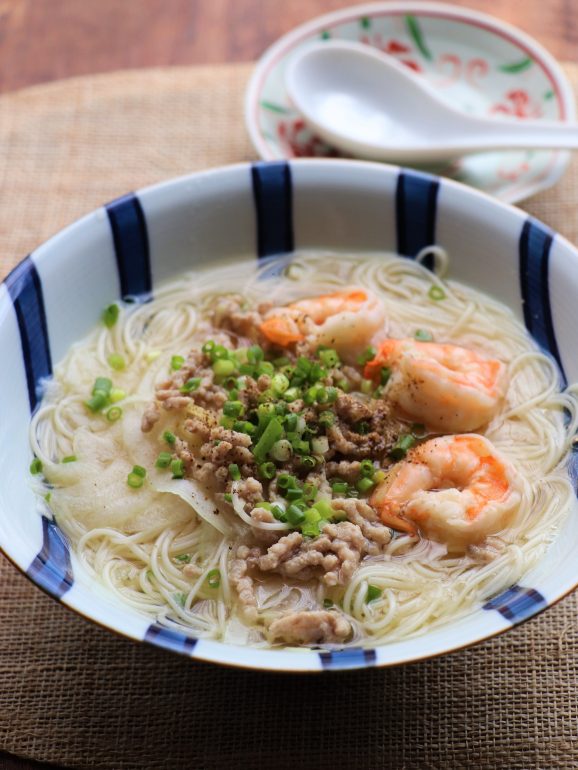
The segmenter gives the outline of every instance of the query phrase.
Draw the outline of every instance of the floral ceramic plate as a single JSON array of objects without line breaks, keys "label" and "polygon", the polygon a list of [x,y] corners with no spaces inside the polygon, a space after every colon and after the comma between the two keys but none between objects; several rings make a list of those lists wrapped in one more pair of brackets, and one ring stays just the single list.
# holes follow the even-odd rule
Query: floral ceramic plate
[{"label": "floral ceramic plate", "polygon": [[[316,40],[339,39],[362,42],[390,54],[427,80],[449,103],[473,114],[505,116],[520,119],[575,120],[575,107],[571,87],[557,62],[535,41],[515,28],[487,15],[438,3],[405,2],[362,5],[326,15],[299,27],[283,37],[268,50],[258,63],[248,88],[245,109],[246,123],[256,151],[265,160],[313,156],[338,157],[340,153],[312,134],[290,103],[284,84],[285,67],[296,51]],[[569,153],[564,151],[511,151],[472,154],[452,163],[427,169],[473,186],[508,202],[518,201],[552,185],[561,177],[569,161]]]}]

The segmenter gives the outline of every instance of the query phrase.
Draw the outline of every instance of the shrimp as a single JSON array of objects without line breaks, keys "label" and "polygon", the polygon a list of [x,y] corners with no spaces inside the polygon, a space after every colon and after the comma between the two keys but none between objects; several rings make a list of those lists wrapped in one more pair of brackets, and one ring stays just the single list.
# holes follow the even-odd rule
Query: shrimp
[{"label": "shrimp", "polygon": [[489,535],[504,529],[511,521],[522,500],[522,482],[512,465],[499,454],[489,440],[477,434],[463,434],[432,439],[413,449],[406,459],[395,466],[389,477],[376,488],[369,502],[379,513],[383,522],[395,529],[414,535],[419,531],[427,538],[447,544],[450,550],[462,549],[468,545],[481,542]]},{"label": "shrimp", "polygon": [[378,378],[384,366],[392,370],[385,394],[412,418],[442,432],[466,432],[476,430],[488,422],[497,412],[506,387],[505,366],[500,361],[486,357],[466,348],[450,344],[439,344],[408,339],[388,339],[381,342],[376,357],[365,366],[364,377],[371,379]]},{"label": "shrimp", "polygon": [[336,349],[345,360],[355,360],[360,350],[365,348],[377,331],[383,329],[385,318],[385,309],[380,299],[372,293],[364,289],[352,288],[346,290],[300,300],[284,307],[270,309],[260,327],[261,331],[268,340],[282,347],[301,342],[306,342],[312,347],[327,345]]}]

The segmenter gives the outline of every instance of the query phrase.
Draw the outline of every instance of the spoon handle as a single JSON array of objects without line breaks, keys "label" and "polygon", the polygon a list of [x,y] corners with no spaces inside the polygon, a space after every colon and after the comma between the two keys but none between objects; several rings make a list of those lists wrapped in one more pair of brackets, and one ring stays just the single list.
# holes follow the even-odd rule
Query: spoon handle
[{"label": "spoon handle", "polygon": [[516,148],[541,149],[578,149],[578,125],[549,121],[516,122],[493,119],[474,119],[476,126],[472,125],[472,132],[463,135],[464,144],[481,148],[503,149]]}]

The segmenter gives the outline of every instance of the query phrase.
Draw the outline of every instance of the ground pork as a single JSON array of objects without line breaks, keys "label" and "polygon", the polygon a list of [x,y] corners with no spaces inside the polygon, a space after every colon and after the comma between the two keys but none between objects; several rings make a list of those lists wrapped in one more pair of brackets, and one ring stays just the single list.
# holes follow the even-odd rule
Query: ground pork
[{"label": "ground pork", "polygon": [[150,432],[156,423],[160,418],[160,411],[157,402],[151,402],[146,407],[141,420],[141,431],[145,433]]},{"label": "ground pork", "polygon": [[200,449],[199,453],[202,460],[213,463],[216,467],[227,467],[233,463],[240,465],[253,466],[254,459],[249,447],[251,443],[251,437],[246,434],[218,426],[210,430],[209,439]]},{"label": "ground pork", "polygon": [[221,328],[228,329],[232,331],[236,334],[253,341],[259,340],[261,336],[259,328],[263,321],[263,314],[272,307],[270,303],[263,303],[256,309],[243,309],[245,301],[242,297],[234,296],[229,296],[219,301],[212,315],[215,326]]},{"label": "ground pork", "polygon": [[[256,504],[264,499],[263,494],[263,488],[261,482],[254,478],[250,477],[237,483],[235,489],[238,496],[247,504],[254,508]],[[270,521],[274,518],[269,514],[270,518],[268,519],[256,519],[263,521]],[[265,509],[258,509],[268,513]]]},{"label": "ground pork", "polygon": [[229,578],[238,595],[239,605],[241,613],[248,622],[254,622],[257,618],[257,603],[255,591],[254,582],[250,575],[248,574],[249,570],[254,564],[261,552],[259,548],[250,548],[243,545],[238,547],[235,556],[230,565],[229,570]]},{"label": "ground pork", "polygon": [[282,538],[268,549],[267,553],[260,557],[258,564],[262,572],[273,571],[279,574],[301,580],[308,580],[321,570],[323,574],[322,579],[326,585],[345,585],[354,573],[366,551],[366,541],[359,526],[347,522],[326,524],[320,536],[311,540],[305,540],[300,533],[294,532]]},{"label": "ground pork", "polygon": [[328,462],[326,465],[326,474],[327,478],[331,478],[338,477],[346,481],[350,484],[354,483],[359,479],[361,463],[357,460],[351,461],[347,460],[343,460],[338,462]]},{"label": "ground pork", "polygon": [[376,555],[382,551],[384,547],[388,545],[392,538],[391,530],[386,526],[381,523],[379,516],[376,510],[369,505],[365,500],[350,498],[338,499],[332,500],[332,507],[345,513],[349,522],[358,526],[368,542],[365,547],[365,550],[368,555]]},{"label": "ground pork", "polygon": [[338,397],[335,406],[335,410],[339,417],[350,424],[368,420],[372,417],[373,411],[371,407],[359,398],[348,394],[343,394]]},{"label": "ground pork", "polygon": [[305,611],[292,613],[272,622],[268,630],[271,641],[277,641],[289,644],[306,644],[343,643],[351,636],[352,630],[351,624],[341,615],[331,611]]}]

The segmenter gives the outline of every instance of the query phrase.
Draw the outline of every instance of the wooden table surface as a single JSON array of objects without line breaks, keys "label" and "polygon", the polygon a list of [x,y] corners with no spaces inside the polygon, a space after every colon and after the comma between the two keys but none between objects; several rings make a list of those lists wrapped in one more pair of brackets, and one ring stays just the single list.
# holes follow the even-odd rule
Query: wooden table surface
[{"label": "wooden table surface", "polygon": [[[0,0],[0,93],[52,80],[126,68],[249,61],[256,58],[278,37],[296,25],[323,13],[359,3],[353,0],[178,0]],[[578,0],[453,0],[452,4],[464,6],[492,13],[535,37],[558,59],[578,61]],[[47,766],[16,758],[0,752],[0,770],[30,770]]]}]

